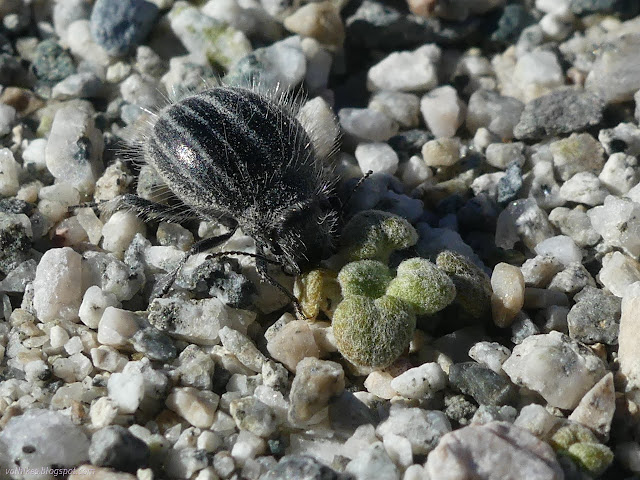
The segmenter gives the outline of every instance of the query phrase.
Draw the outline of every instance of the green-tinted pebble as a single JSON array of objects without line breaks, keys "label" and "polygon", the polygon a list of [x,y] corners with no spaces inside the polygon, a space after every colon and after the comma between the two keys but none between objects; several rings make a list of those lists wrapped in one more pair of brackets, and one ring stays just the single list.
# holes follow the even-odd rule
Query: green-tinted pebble
[{"label": "green-tinted pebble", "polygon": [[456,289],[451,279],[431,262],[422,258],[413,258],[403,262],[398,266],[396,279],[392,280],[387,289],[387,295],[400,299],[412,307],[416,314],[426,315],[435,313],[444,308],[452,302],[456,295]]},{"label": "green-tinted pebble", "polygon": [[570,457],[583,469],[592,475],[597,477],[603,473],[613,461],[614,455],[612,451],[606,446],[600,443],[582,442],[572,444],[565,453]]},{"label": "green-tinted pebble", "polygon": [[315,320],[321,311],[331,318],[335,309],[342,298],[339,285],[334,272],[324,269],[315,269],[297,277],[294,286],[294,294],[299,301],[305,316],[310,320]]},{"label": "green-tinted pebble", "polygon": [[415,229],[407,220],[391,213],[373,210],[368,210],[355,215],[345,227],[341,236],[341,241],[348,260],[353,261],[367,259],[374,259],[386,263],[393,251],[407,248],[416,244],[418,239],[418,235]]},{"label": "green-tinted pebble", "polygon": [[345,298],[338,306],[334,314],[332,325],[337,346],[341,354],[354,364],[362,366],[383,368],[394,362],[407,348],[415,330],[416,320],[414,315],[404,303],[392,297],[384,296],[375,300],[368,297],[352,295]]},{"label": "green-tinted pebble", "polygon": [[491,305],[491,299],[492,291],[490,279],[483,271],[461,254],[448,250],[440,253],[436,259],[436,264],[439,269],[447,273],[455,285],[457,293],[455,301],[463,310],[473,317],[477,318],[481,317],[487,313]]},{"label": "green-tinted pebble", "polygon": [[358,295],[374,298],[378,298],[384,295],[386,289],[392,279],[389,269],[385,264],[374,260],[363,260],[352,262],[344,266],[338,275],[338,281],[341,287],[343,296]]},{"label": "green-tinted pebble", "polygon": [[586,443],[597,443],[597,439],[594,433],[586,427],[577,423],[572,422],[560,428],[554,433],[549,442],[556,451],[567,451],[572,444],[581,442]]}]

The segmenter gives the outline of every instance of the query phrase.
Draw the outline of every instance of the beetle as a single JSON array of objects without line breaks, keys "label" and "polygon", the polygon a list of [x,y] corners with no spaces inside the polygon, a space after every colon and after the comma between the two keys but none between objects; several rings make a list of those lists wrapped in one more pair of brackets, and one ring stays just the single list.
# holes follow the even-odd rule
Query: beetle
[{"label": "beetle", "polygon": [[[300,307],[295,297],[269,274],[267,267],[269,263],[281,266],[286,273],[296,275],[331,253],[340,210],[335,188],[336,180],[323,165],[323,160],[316,152],[308,131],[297,117],[296,103],[252,88],[217,86],[189,96],[167,106],[153,117],[151,127],[142,144],[144,161],[153,167],[169,188],[193,216],[208,221],[216,220],[228,228],[226,233],[196,242],[178,266],[152,296],[162,296],[166,294],[189,256],[218,246],[227,240],[240,228],[255,240],[256,254],[235,251],[217,252],[215,256],[239,254],[255,257],[257,270],[262,280],[274,285],[292,301],[300,314]],[[176,213],[174,209],[131,194],[125,194],[109,202],[111,210],[128,208],[145,217],[179,222],[185,218],[185,212]]]}]

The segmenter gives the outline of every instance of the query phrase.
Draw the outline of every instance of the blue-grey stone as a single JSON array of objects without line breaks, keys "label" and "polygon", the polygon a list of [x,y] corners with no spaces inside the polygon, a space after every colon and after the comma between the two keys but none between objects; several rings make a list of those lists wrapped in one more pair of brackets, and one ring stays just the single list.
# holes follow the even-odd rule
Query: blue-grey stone
[{"label": "blue-grey stone", "polygon": [[498,28],[492,33],[491,38],[493,41],[501,43],[512,43],[517,40],[523,30],[534,22],[534,18],[522,5],[516,4],[512,4],[505,7],[498,21]]},{"label": "blue-grey stone", "polygon": [[519,192],[523,185],[521,165],[513,161],[505,171],[506,175],[499,180],[497,187],[497,202],[501,204],[505,204],[517,198]]},{"label": "blue-grey stone", "polygon": [[91,23],[91,32],[94,40],[106,50],[110,55],[119,56],[124,54],[144,40],[151,30],[158,13],[157,5],[145,0],[97,0],[93,8],[90,19]]},{"label": "blue-grey stone", "polygon": [[53,40],[50,39],[40,42],[36,48],[34,57],[31,68],[36,78],[49,85],[57,83],[74,73],[76,69],[71,56],[58,44]]}]

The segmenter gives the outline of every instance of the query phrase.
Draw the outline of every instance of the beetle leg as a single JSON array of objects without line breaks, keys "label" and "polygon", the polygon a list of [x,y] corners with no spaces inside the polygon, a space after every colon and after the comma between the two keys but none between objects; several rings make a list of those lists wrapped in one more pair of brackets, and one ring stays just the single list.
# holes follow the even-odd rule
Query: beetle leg
[{"label": "beetle leg", "polygon": [[174,223],[180,223],[190,218],[196,218],[198,214],[181,205],[179,211],[176,206],[171,206],[165,205],[148,200],[133,194],[123,194],[111,200],[102,202],[91,202],[78,205],[69,206],[70,211],[75,208],[96,207],[101,210],[109,212],[114,212],[120,210],[128,210],[133,211],[139,216],[147,220],[153,220],[166,221]]},{"label": "beetle leg", "polygon": [[264,247],[258,243],[255,250],[259,253],[256,256],[256,269],[262,280],[272,285],[280,290],[291,302],[294,306],[294,308],[299,319],[303,320],[307,319],[297,298],[288,290],[269,274],[267,268],[268,263],[273,263],[267,261],[268,259],[264,253]]}]

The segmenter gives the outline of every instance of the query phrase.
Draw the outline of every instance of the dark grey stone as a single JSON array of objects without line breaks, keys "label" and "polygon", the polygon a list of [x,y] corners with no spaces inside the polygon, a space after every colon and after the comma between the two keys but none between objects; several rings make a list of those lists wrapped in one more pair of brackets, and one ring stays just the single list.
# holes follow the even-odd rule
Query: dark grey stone
[{"label": "dark grey stone", "polygon": [[190,273],[188,277],[179,279],[177,284],[195,292],[197,298],[204,298],[215,297],[235,308],[246,308],[251,305],[256,292],[255,286],[241,271],[238,261],[232,258],[209,259],[199,265]]},{"label": "dark grey stone", "polygon": [[0,282],[0,291],[3,291],[7,293],[22,293],[25,291],[26,285],[32,282],[35,278],[37,263],[33,258],[21,263],[14,269]]},{"label": "dark grey stone", "polygon": [[15,214],[19,214],[22,213],[30,217],[34,210],[34,205],[23,200],[16,198],[4,198],[0,200],[0,212]]},{"label": "dark grey stone", "polygon": [[433,134],[425,130],[417,129],[411,129],[400,133],[392,137],[388,140],[388,144],[395,150],[398,155],[408,159],[410,156],[420,154],[424,144],[435,138]]},{"label": "dark grey stone", "polygon": [[533,100],[526,104],[520,119],[514,130],[515,137],[521,139],[539,139],[543,137],[570,133],[583,130],[591,126],[599,124],[602,119],[604,104],[598,96],[592,93],[568,89],[562,89]]},{"label": "dark grey stone", "polygon": [[465,231],[480,231],[494,233],[497,219],[499,213],[497,206],[491,197],[485,193],[479,193],[468,200],[457,212],[459,227]]},{"label": "dark grey stone", "polygon": [[465,362],[452,365],[449,371],[449,380],[451,385],[463,393],[472,397],[481,405],[501,405],[510,404],[516,400],[518,392],[515,386],[506,377],[501,375],[486,367],[475,362]]},{"label": "dark grey stone", "polygon": [[126,53],[145,39],[151,30],[158,13],[157,5],[145,0],[97,0],[93,8],[90,19],[91,23],[91,32],[94,40],[106,50],[109,54],[118,56]]},{"label": "dark grey stone", "polygon": [[329,404],[329,418],[333,429],[347,433],[352,433],[359,426],[368,424],[377,425],[378,421],[377,414],[349,391],[343,391],[340,395],[332,399]]},{"label": "dark grey stone", "polygon": [[145,442],[136,437],[127,429],[118,425],[109,426],[95,432],[91,439],[91,444],[89,448],[89,457],[92,464],[98,466],[113,468],[120,471],[135,473],[138,468],[144,468],[148,465],[150,454],[149,448]]},{"label": "dark grey stone", "polygon": [[284,457],[271,469],[260,476],[259,480],[337,480],[348,477],[339,474],[330,468],[323,465],[311,457],[307,456],[290,455]]},{"label": "dark grey stone", "polygon": [[392,50],[416,48],[426,43],[450,44],[460,42],[468,38],[478,31],[483,19],[477,18],[470,18],[463,22],[444,22],[437,18],[425,18],[403,12],[383,3],[371,0],[364,0],[354,14],[346,19],[347,36],[354,46],[372,49]]},{"label": "dark grey stone", "polygon": [[538,334],[539,330],[537,326],[533,322],[522,310],[516,317],[511,326],[511,341],[516,344],[520,344],[526,338],[532,335]]},{"label": "dark grey stone", "polygon": [[602,343],[613,345],[618,343],[619,324],[621,312],[621,299],[593,286],[587,286],[574,296],[576,303],[568,313],[567,319],[570,337],[587,344]]},{"label": "dark grey stone", "polygon": [[139,352],[144,353],[150,360],[167,361],[176,357],[177,353],[176,347],[168,336],[159,330],[153,327],[149,327],[141,330],[137,331],[132,340],[134,349]]},{"label": "dark grey stone", "polygon": [[629,18],[639,14],[640,12],[640,3],[636,0],[571,0],[571,4],[570,4],[572,12],[577,15],[587,15],[595,13],[602,13],[617,14],[625,18]]}]

